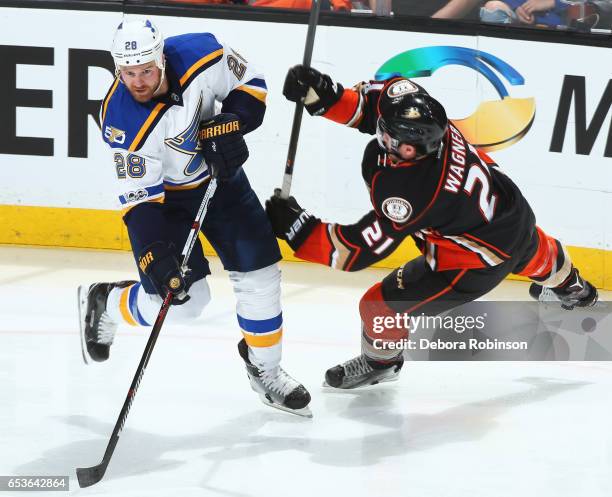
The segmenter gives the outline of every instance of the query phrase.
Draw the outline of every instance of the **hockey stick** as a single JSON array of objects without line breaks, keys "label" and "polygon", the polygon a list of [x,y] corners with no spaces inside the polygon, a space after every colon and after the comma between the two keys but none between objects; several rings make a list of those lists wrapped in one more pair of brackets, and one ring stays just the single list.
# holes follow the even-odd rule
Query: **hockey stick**
[{"label": "hockey stick", "polygon": [[[288,199],[290,193],[294,164],[301,125],[302,116],[304,108],[303,102],[297,102],[295,109],[288,151],[280,198]],[[309,20],[304,53],[303,66],[310,67],[312,56],[315,34],[322,0],[313,0]]]},{"label": "hockey stick", "polygon": [[[124,426],[132,404],[150,358],[173,298],[172,292],[168,292],[162,304],[129,390],[109,441],[102,460],[98,465],[86,468],[77,468],[76,470],[79,486],[83,488],[93,485],[102,480],[119,439],[120,434]],[[188,272],[187,262],[191,253],[207,211],[209,203],[217,187],[216,179],[212,178],[209,184],[189,234],[182,252],[182,263],[180,269],[183,276]]]}]

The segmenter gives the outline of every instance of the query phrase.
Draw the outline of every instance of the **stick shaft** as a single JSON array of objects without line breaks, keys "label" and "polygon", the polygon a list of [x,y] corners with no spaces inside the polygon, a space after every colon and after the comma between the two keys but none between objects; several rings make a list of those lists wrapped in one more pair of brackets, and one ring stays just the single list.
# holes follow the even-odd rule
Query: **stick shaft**
[{"label": "stick shaft", "polygon": [[[173,299],[173,293],[169,291],[163,301],[132,382],[107,446],[101,463],[96,466],[88,468],[77,468],[77,477],[81,487],[91,486],[101,480],[111,459],[135,397],[160,332]],[[202,224],[207,212],[210,201],[217,187],[216,179],[212,178],[209,184],[183,249],[181,271],[184,275],[187,271],[187,262],[194,246]]]},{"label": "stick shaft", "polygon": [[184,276],[187,271],[187,266],[188,260],[196,241],[204,218],[208,209],[209,203],[217,188],[217,182],[216,178],[212,178],[208,186],[197,214],[187,239],[181,255],[183,258],[181,266],[181,271]]},{"label": "stick shaft", "polygon": [[[296,153],[301,126],[301,122],[304,108],[303,102],[297,102],[295,109],[292,126],[285,169],[280,196],[285,199],[289,197]],[[303,61],[303,66],[310,67],[311,63],[315,36],[322,0],[313,0],[310,14],[305,46]]]}]

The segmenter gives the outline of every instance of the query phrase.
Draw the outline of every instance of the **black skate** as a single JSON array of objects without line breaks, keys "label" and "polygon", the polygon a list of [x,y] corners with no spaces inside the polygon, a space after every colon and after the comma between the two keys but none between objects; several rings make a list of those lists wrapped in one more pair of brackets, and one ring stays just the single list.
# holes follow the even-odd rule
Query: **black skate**
[{"label": "black skate", "polygon": [[251,363],[248,357],[248,346],[243,338],[238,345],[238,350],[240,355],[245,362],[247,373],[252,389],[258,394],[263,403],[272,407],[301,416],[308,417],[312,417],[312,413],[308,407],[311,397],[309,393],[303,385],[299,383],[290,376],[279,366],[271,370],[262,370]]},{"label": "black skate", "polygon": [[348,361],[326,370],[324,386],[327,386],[340,389],[352,389],[375,384],[397,380],[404,362],[403,356],[400,355],[394,362],[373,368],[370,363],[363,354]]},{"label": "black skate", "polygon": [[114,283],[95,283],[88,287],[78,286],[78,303],[81,343],[83,358],[85,363],[106,361],[109,357],[109,352],[118,324],[112,320],[106,311],[107,298],[111,290],[115,288],[124,288],[136,283],[136,281],[123,281]]},{"label": "black skate", "polygon": [[598,293],[596,288],[580,276],[577,269],[573,268],[566,282],[562,286],[555,288],[544,287],[533,282],[528,290],[531,297],[540,302],[560,302],[562,309],[571,310],[575,307],[586,307],[595,305],[598,299]]}]

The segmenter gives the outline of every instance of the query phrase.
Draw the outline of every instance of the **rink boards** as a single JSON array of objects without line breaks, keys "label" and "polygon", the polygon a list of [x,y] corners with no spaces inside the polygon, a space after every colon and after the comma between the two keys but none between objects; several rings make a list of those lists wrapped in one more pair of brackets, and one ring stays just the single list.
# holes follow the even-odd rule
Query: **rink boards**
[{"label": "rink boards", "polygon": [[[523,190],[537,214],[539,225],[571,247],[572,255],[587,277],[599,286],[612,288],[612,217],[606,214],[612,209],[610,159],[612,152],[611,116],[612,88],[608,67],[600,62],[610,56],[607,48],[493,38],[329,26],[318,26],[312,64],[348,87],[390,67],[422,76],[414,78],[447,106],[449,116],[475,141],[490,147],[492,156]],[[107,50],[121,13],[0,8],[0,46],[3,77],[0,95],[1,120],[0,161],[2,169],[0,188],[0,243],[129,250],[127,237],[117,210],[113,164],[92,114],[112,81],[111,62]],[[163,16],[153,18],[166,36],[193,31],[210,31],[264,71],[269,90],[268,109],[264,125],[247,138],[251,154],[246,170],[260,199],[265,199],[281,182],[294,107],[280,95],[286,69],[302,59],[305,25]],[[308,115],[303,120],[292,191],[302,205],[327,221],[353,222],[369,210],[369,200],[360,175],[361,152],[369,137]],[[417,253],[412,245],[407,243],[382,265],[391,267]]]}]

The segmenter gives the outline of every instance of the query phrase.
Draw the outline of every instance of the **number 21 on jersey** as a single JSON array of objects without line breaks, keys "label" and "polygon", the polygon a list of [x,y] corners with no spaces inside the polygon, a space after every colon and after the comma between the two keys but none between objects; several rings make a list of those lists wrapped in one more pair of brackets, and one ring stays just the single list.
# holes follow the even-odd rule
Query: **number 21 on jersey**
[{"label": "number 21 on jersey", "polygon": [[379,255],[385,251],[393,242],[392,238],[387,236],[383,241],[383,232],[378,220],[375,220],[371,225],[362,230],[362,236],[364,240],[374,253]]}]

